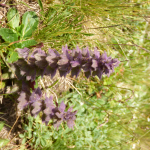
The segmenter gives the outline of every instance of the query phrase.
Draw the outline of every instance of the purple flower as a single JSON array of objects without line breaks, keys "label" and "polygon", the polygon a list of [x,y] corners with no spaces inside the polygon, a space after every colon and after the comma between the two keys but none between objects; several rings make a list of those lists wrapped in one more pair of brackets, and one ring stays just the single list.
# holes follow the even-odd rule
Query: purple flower
[{"label": "purple flower", "polygon": [[71,54],[73,59],[74,60],[70,61],[71,67],[72,68],[71,73],[72,78],[75,74],[76,78],[79,74],[81,70],[82,64],[82,56],[81,49],[79,49],[78,45],[77,48],[73,50]]},{"label": "purple flower", "polygon": [[62,122],[63,120],[63,115],[65,111],[66,106],[63,101],[62,101],[60,105],[60,107],[59,107],[57,112],[55,112],[54,121],[54,127],[58,129],[58,128]]},{"label": "purple flower", "polygon": [[118,66],[120,62],[116,59],[112,59],[111,57],[107,57],[106,51],[105,53],[100,56],[99,52],[96,50],[95,49],[94,55],[94,59],[92,61],[92,66],[94,70],[93,73],[93,75],[97,75],[101,80],[102,74],[105,74],[109,77],[112,72],[114,72],[114,67],[117,67]]},{"label": "purple flower", "polygon": [[29,103],[29,96],[26,92],[22,91],[21,91],[19,96],[17,100],[18,100],[19,103],[17,107],[19,110],[23,110]]},{"label": "purple flower", "polygon": [[30,89],[29,85],[25,82],[22,82],[22,90],[23,91],[19,92],[19,96],[17,100],[18,100],[19,104],[18,102],[18,108],[19,110],[23,110],[25,107],[29,105],[29,100],[31,93],[30,94]]},{"label": "purple flower", "polygon": [[24,109],[27,105],[31,105],[32,107],[32,109],[31,114],[36,117],[41,110],[42,112],[42,106],[41,108],[42,104],[42,100],[41,99],[42,93],[40,89],[40,88],[35,89],[32,93],[31,95],[29,92],[26,91],[29,91],[29,87],[27,90],[27,86],[23,86],[22,90],[23,90],[25,91],[21,91],[20,95],[18,99],[19,102],[18,107],[20,110]]},{"label": "purple flower", "polygon": [[53,97],[52,96],[48,98],[47,96],[45,100],[44,101],[44,105],[45,103],[43,111],[43,115],[42,119],[43,123],[45,123],[47,125],[51,118],[52,120],[54,116],[55,105],[53,103]]},{"label": "purple flower", "polygon": [[74,110],[72,109],[74,108],[70,107],[67,112],[65,112],[66,106],[63,101],[62,101],[59,108],[58,107],[59,112],[56,112],[56,116],[58,117],[54,123],[54,128],[55,126],[58,130],[58,128],[63,121],[66,122],[67,122],[68,127],[73,129],[74,125],[75,125],[74,120],[76,119],[75,114],[76,116],[77,111],[71,112]]},{"label": "purple flower", "polygon": [[38,71],[39,69],[35,64],[30,62],[30,60],[27,60],[27,61],[23,59],[20,59],[14,64],[18,66],[17,70],[18,68],[20,71],[20,75],[25,76],[27,81],[28,80],[34,81],[37,75],[38,75]]},{"label": "purple flower", "polygon": [[101,79],[103,72],[103,67],[104,67],[101,61],[100,57],[100,53],[95,49],[93,57],[95,58],[92,60],[92,66],[94,70],[93,73],[93,75],[96,75]]},{"label": "purple flower", "polygon": [[90,74],[91,76],[92,68],[92,58],[90,54],[90,52],[87,46],[84,50],[83,48],[82,55],[82,68],[84,72],[86,77],[89,78]]},{"label": "purple flower", "polygon": [[41,108],[42,104],[42,100],[41,99],[37,100],[39,99],[36,100],[31,103],[32,108],[33,108],[31,112],[31,113],[35,118],[39,113],[41,110],[42,112],[42,106]]},{"label": "purple flower", "polygon": [[45,51],[44,53],[36,53],[34,56],[36,60],[35,63],[36,67],[37,66],[41,69],[45,69],[46,68],[48,64],[46,60],[47,55],[46,55]]},{"label": "purple flower", "polygon": [[41,99],[42,95],[41,89],[39,87],[33,91],[31,95],[29,101],[30,99],[30,103],[32,103]]},{"label": "purple flower", "polygon": [[60,76],[62,77],[62,76],[66,77],[66,75],[70,73],[71,69],[72,69],[71,64],[70,62],[74,59],[73,58],[69,53],[70,50],[68,49],[67,45],[64,47],[62,47],[63,54],[60,55],[60,60],[58,61],[59,69]]},{"label": "purple flower", "polygon": [[46,60],[48,63],[48,65],[44,71],[44,74],[48,75],[52,75],[51,76],[52,79],[55,75],[58,68],[58,63],[57,65],[59,58],[60,60],[60,54],[55,50],[49,49],[48,54],[47,58],[46,56]]},{"label": "purple flower", "polygon": [[[77,111],[73,111],[73,108],[71,106],[66,113],[65,112],[63,117],[64,117],[64,121],[66,121],[69,128],[72,128],[73,129],[75,124],[74,121],[76,118],[75,116],[77,112]],[[73,112],[72,112],[73,111]]]}]

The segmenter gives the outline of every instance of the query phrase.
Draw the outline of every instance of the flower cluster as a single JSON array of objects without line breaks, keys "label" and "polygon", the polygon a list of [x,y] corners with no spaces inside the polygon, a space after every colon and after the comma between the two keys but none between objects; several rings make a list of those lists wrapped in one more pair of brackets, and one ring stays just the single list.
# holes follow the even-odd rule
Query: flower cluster
[{"label": "flower cluster", "polygon": [[18,105],[18,109],[21,110],[22,110],[28,106],[32,107],[31,108],[31,113],[35,118],[41,111],[42,113],[42,121],[47,125],[50,120],[52,119],[53,121],[54,127],[58,129],[58,128],[62,122],[66,122],[68,126],[68,127],[73,129],[74,125],[74,122],[76,118],[75,116],[77,112],[78,111],[73,111],[73,109],[71,106],[66,113],[66,110],[65,112],[66,106],[63,101],[61,103],[59,107],[58,108],[58,104],[56,101],[56,107],[53,103],[53,98],[51,95],[49,98],[46,96],[44,101],[42,98],[42,93],[40,89],[40,88],[33,90],[32,95],[30,92],[28,86],[27,88],[27,84],[23,84],[23,88],[21,92],[20,91],[20,95],[18,98],[19,103]]},{"label": "flower cluster", "polygon": [[21,78],[26,77],[26,80],[29,80],[34,81],[37,76],[42,75],[40,76],[47,75],[51,75],[51,79],[55,76],[57,69],[59,72],[61,77],[64,76],[64,77],[71,72],[71,76],[78,76],[82,68],[83,72],[84,71],[85,75],[88,79],[90,75],[96,76],[94,75],[96,75],[101,79],[103,74],[105,74],[109,77],[112,72],[114,72],[114,67],[118,66],[120,62],[116,59],[112,59],[112,58],[107,56],[106,52],[104,52],[101,56],[99,52],[96,48],[94,51],[89,51],[88,47],[82,50],[78,47],[75,49],[71,50],[66,46],[62,48],[62,54],[60,54],[55,50],[49,49],[47,54],[40,48],[35,48],[35,50],[30,54],[29,55],[30,49],[26,48],[22,49],[18,49],[19,56],[21,57],[18,61],[13,64],[16,68],[16,73],[20,79]]}]

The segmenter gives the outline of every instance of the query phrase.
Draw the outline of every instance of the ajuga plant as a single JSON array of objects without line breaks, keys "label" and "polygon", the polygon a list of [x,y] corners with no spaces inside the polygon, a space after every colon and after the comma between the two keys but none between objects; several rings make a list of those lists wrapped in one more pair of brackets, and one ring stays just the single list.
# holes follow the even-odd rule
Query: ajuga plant
[{"label": "ajuga plant", "polygon": [[32,116],[36,117],[41,111],[42,113],[42,121],[47,125],[50,120],[53,120],[54,127],[58,129],[58,128],[62,122],[67,122],[68,127],[73,129],[74,125],[74,120],[76,119],[75,114],[76,116],[77,111],[73,111],[73,109],[71,106],[67,111],[67,112],[65,111],[66,107],[65,102],[64,104],[63,100],[58,108],[58,104],[55,100],[55,104],[54,106],[53,98],[52,96],[48,97],[46,95],[44,99],[42,99],[42,93],[40,89],[41,88],[38,88],[32,91],[32,94],[30,91],[30,87],[25,83],[23,83],[22,86],[22,90],[18,98],[19,103],[18,105],[18,109],[22,110],[28,106],[29,108],[30,106]]},{"label": "ajuga plant", "polygon": [[15,67],[15,71],[18,76],[19,79],[24,79],[24,76],[29,82],[29,80],[33,81],[35,80],[37,76],[50,75],[52,79],[55,75],[57,70],[59,71],[61,77],[65,76],[64,77],[71,72],[71,76],[73,77],[74,76],[78,77],[78,76],[82,69],[88,79],[90,75],[94,76],[96,75],[101,79],[103,74],[105,74],[109,77],[112,72],[114,72],[114,67],[118,66],[120,62],[116,59],[112,59],[112,58],[107,56],[106,51],[105,53],[100,55],[99,51],[95,48],[95,50],[91,52],[88,48],[88,47],[81,50],[77,45],[77,48],[72,50],[68,49],[67,45],[64,47],[62,47],[62,54],[60,54],[55,50],[49,49],[47,54],[40,48],[37,48],[30,54],[29,55],[30,49],[26,48],[22,49],[18,49],[19,56],[21,57],[18,61],[13,64]]},{"label": "ajuga plant", "polygon": [[[81,50],[77,45],[77,48],[72,50],[68,49],[67,45],[64,47],[62,47],[62,54],[60,54],[55,50],[49,49],[47,53],[39,48],[34,49],[34,50],[30,55],[30,49],[26,48],[22,49],[18,49],[18,54],[21,58],[16,62],[13,65],[18,79],[22,80],[22,90],[19,94],[18,100],[19,102],[18,107],[21,111],[28,106],[29,106],[31,110],[31,114],[36,117],[42,111],[42,121],[47,124],[51,120],[53,120],[54,127],[58,128],[61,122],[67,122],[68,127],[73,129],[74,125],[75,116],[77,112],[76,110],[75,112],[71,106],[66,113],[66,106],[63,101],[61,103],[59,107],[56,101],[54,106],[53,96],[49,97],[45,96],[44,101],[42,98],[42,93],[40,88],[34,89],[35,80],[37,76],[50,75],[52,79],[55,75],[57,70],[59,71],[61,77],[64,76],[64,77],[71,72],[71,76],[78,76],[81,70],[82,69],[88,79],[90,75],[97,76],[101,79],[103,74],[106,74],[108,77],[114,71],[114,67],[118,66],[120,62],[116,59],[112,59],[112,58],[107,56],[106,51],[101,56],[99,52],[95,47],[95,51],[89,51],[88,47]],[[23,79],[27,79],[26,83]],[[31,94],[30,88],[33,90]],[[29,80],[29,84],[27,84]]]}]

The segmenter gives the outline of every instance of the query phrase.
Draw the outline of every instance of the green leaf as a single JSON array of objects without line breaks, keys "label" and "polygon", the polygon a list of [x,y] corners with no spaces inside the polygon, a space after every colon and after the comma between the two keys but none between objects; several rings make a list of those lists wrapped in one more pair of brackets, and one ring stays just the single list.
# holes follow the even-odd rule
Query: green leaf
[{"label": "green leaf", "polygon": [[13,51],[9,51],[7,58],[7,62],[10,63],[12,63],[18,60],[18,53]]},{"label": "green leaf", "polygon": [[5,123],[1,121],[0,124],[0,132],[4,126]]},{"label": "green leaf", "polygon": [[35,143],[36,148],[40,143],[40,138],[37,138],[36,142]]},{"label": "green leaf", "polygon": [[24,27],[24,25],[22,24],[17,27],[16,28],[16,29],[18,36],[21,36],[21,33]]},{"label": "green leaf", "polygon": [[28,137],[29,139],[32,138],[32,131],[29,131],[28,133]]},{"label": "green leaf", "polygon": [[29,128],[32,128],[33,122],[29,121]]},{"label": "green leaf", "polygon": [[4,139],[0,138],[0,148],[4,147],[9,141],[8,139]]},{"label": "green leaf", "polygon": [[16,43],[13,45],[17,48],[23,48],[32,46],[37,44],[37,42],[35,40],[31,39],[32,40],[28,40],[18,43]]},{"label": "green leaf", "polygon": [[9,78],[9,73],[3,73],[2,76],[2,80],[10,79]]},{"label": "green leaf", "polygon": [[41,10],[43,11],[43,5],[41,0],[38,0],[38,4],[39,4]]},{"label": "green leaf", "polygon": [[26,140],[26,138],[23,138],[22,143],[23,144],[25,144]]},{"label": "green leaf", "polygon": [[8,45],[10,44],[8,43],[1,43],[0,41],[1,45],[0,43],[0,49],[3,49],[3,51],[7,51],[2,48],[9,46]]},{"label": "green leaf", "polygon": [[56,80],[52,85],[47,88],[51,88],[58,83],[59,80]]},{"label": "green leaf", "polygon": [[13,32],[13,30],[6,28],[1,28],[0,31],[0,37],[1,35],[3,39],[7,42],[11,42],[18,41],[18,35],[17,34]]},{"label": "green leaf", "polygon": [[35,83],[34,88],[38,88],[38,79],[39,79],[38,77],[35,81]]},{"label": "green leaf", "polygon": [[43,138],[42,137],[40,141],[42,146],[44,147],[46,144],[46,140]]},{"label": "green leaf", "polygon": [[51,135],[51,133],[47,132],[49,133],[42,134],[42,138],[46,139],[50,139]]},{"label": "green leaf", "polygon": [[19,149],[20,150],[27,150],[25,146],[26,145],[21,145]]},{"label": "green leaf", "polygon": [[35,12],[29,11],[30,12],[26,12],[23,16],[22,20],[22,24],[24,25],[21,32],[21,38],[24,39],[28,38],[32,35],[33,31],[35,31],[37,29],[38,23],[39,21],[37,20],[39,20],[38,17]]},{"label": "green leaf", "polygon": [[20,139],[21,138],[24,138],[24,134],[19,134]]},{"label": "green leaf", "polygon": [[3,89],[5,86],[5,82],[0,82],[0,89]]},{"label": "green leaf", "polygon": [[0,59],[1,68],[2,70],[5,66],[5,65],[2,59]]},{"label": "green leaf", "polygon": [[15,28],[19,26],[20,18],[18,11],[14,8],[10,8],[7,14],[8,25],[13,28],[15,29]]},{"label": "green leaf", "polygon": [[94,34],[92,33],[82,33],[83,35],[88,36],[94,36]]}]

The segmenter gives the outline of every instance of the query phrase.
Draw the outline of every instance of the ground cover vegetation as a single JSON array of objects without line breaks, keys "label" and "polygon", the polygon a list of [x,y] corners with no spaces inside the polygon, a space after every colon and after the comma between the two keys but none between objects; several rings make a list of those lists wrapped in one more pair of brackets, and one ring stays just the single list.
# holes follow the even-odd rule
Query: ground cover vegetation
[{"label": "ground cover vegetation", "polygon": [[[149,104],[150,98],[149,89],[149,77],[150,69],[149,65],[150,59],[149,40],[149,32],[150,28],[149,24],[150,2],[143,0],[135,0],[131,1],[123,0],[103,0],[99,1],[95,0],[71,0],[67,1],[63,0],[58,3],[51,1],[45,1],[37,0],[40,9],[39,13],[32,11],[25,12],[21,17],[15,6],[10,8],[7,13],[7,24],[0,27],[0,83],[1,101],[7,100],[12,101],[16,106],[17,118],[14,124],[11,128],[9,134],[15,126],[19,118],[21,123],[21,133],[16,135],[20,142],[17,146],[14,141],[4,138],[0,138],[0,148],[9,149],[9,148],[50,150],[57,149],[65,150],[70,149],[101,150],[106,150],[149,149],[150,144],[149,135]],[[58,79],[49,87],[50,91],[47,93],[46,89],[40,82],[44,76],[50,76],[51,80],[57,75],[59,71],[59,76],[70,83],[69,90],[57,95],[58,91],[52,89],[57,84],[61,84]],[[9,126],[3,117],[0,126],[0,132],[5,126]],[[7,91],[8,81],[13,83],[11,86],[11,90]],[[23,3],[26,7],[28,4]]]}]

